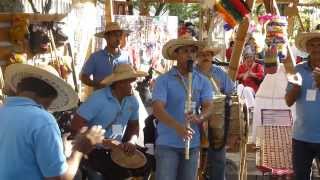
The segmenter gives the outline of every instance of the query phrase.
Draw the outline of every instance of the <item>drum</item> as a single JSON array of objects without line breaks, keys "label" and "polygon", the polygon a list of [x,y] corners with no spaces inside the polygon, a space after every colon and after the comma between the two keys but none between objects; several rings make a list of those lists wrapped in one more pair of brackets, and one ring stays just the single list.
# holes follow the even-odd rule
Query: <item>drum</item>
[{"label": "drum", "polygon": [[143,167],[146,164],[147,160],[145,156],[141,151],[137,150],[135,151],[133,155],[129,155],[120,149],[113,149],[111,152],[111,158],[113,162],[120,166],[124,168],[131,169],[135,169]]},{"label": "drum", "polygon": [[[232,96],[218,95],[213,98],[213,104],[211,108],[212,113],[209,119],[207,129],[204,126],[204,136],[207,131],[208,143],[208,147],[215,149],[221,149],[227,144],[228,148],[226,149],[232,152],[239,152],[239,143],[241,130],[240,121],[242,119],[244,119],[243,110],[243,104],[241,104],[237,95]],[[204,148],[206,144],[204,140],[201,141]]]}]

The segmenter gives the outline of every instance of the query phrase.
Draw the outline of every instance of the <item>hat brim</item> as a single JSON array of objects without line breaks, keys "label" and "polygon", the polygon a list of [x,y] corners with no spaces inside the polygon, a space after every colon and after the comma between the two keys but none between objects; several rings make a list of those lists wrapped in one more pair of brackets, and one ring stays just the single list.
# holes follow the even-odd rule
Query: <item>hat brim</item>
[{"label": "hat brim", "polygon": [[108,32],[117,31],[122,31],[127,34],[129,34],[133,32],[133,31],[125,29],[117,29],[113,30],[107,31],[102,31],[95,34],[95,36],[101,38],[105,38],[105,34]]},{"label": "hat brim", "polygon": [[68,110],[77,106],[78,102],[78,96],[71,86],[60,78],[53,74],[43,69],[35,67],[30,65],[24,64],[14,64],[7,67],[5,73],[5,81],[9,86],[12,90],[16,92],[18,83],[23,79],[28,77],[32,77],[43,80],[50,85],[56,90],[58,94],[56,98],[52,103],[48,109],[50,112],[63,111]]},{"label": "hat brim", "polygon": [[204,43],[200,41],[190,40],[180,40],[174,39],[172,40],[171,40],[164,45],[162,49],[162,54],[165,59],[170,60],[176,60],[175,51],[177,49],[184,46],[195,46],[199,48],[203,47],[204,45]]},{"label": "hat brim", "polygon": [[316,38],[320,38],[320,32],[301,32],[303,33],[299,33],[296,38],[295,41],[296,48],[302,51],[306,52],[306,43],[310,40]]},{"label": "hat brim", "polygon": [[141,71],[137,71],[133,73],[129,72],[131,73],[126,73],[118,74],[116,75],[112,74],[108,76],[101,81],[101,85],[102,84],[106,86],[110,85],[115,82],[117,81],[129,79],[135,78],[148,76],[148,73]]},{"label": "hat brim", "polygon": [[213,53],[213,56],[216,56],[219,52],[220,54],[221,49],[219,48],[204,48],[199,51],[204,52],[209,52]]}]

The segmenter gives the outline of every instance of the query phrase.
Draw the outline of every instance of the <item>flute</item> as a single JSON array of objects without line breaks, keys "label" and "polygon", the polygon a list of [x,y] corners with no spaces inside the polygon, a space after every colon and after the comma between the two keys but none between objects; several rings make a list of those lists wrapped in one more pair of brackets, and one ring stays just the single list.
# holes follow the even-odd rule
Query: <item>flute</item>
[{"label": "flute", "polygon": [[[193,111],[192,108],[192,74],[193,64],[193,60],[189,60],[187,61],[188,79],[187,97],[185,104],[185,113],[190,113],[188,112]],[[187,139],[185,142],[185,159],[188,160],[189,158],[190,140],[191,139]],[[190,122],[186,121],[185,124],[187,129],[190,129]]]}]

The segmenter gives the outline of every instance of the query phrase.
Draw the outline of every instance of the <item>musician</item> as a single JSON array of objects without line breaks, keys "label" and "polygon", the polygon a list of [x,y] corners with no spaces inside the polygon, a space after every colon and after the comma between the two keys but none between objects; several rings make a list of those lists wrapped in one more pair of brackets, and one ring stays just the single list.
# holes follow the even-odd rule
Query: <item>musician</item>
[{"label": "musician", "polygon": [[[212,87],[217,86],[218,89],[213,89],[213,91],[219,91],[223,94],[227,95],[231,95],[235,90],[235,83],[231,80],[226,72],[220,67],[216,65],[212,65],[212,61],[214,56],[219,53],[220,49],[208,46],[200,49],[198,53],[197,60],[198,64],[196,69],[201,73],[208,77],[212,83],[212,86]],[[207,159],[209,180],[224,180],[225,178],[226,151],[224,146],[222,149],[216,149],[208,148],[208,157]]]},{"label": "musician", "polygon": [[319,158],[320,152],[320,133],[319,118],[316,114],[319,112],[320,106],[320,95],[319,91],[320,85],[320,31],[316,31],[312,32],[305,32],[298,34],[295,40],[296,47],[300,50],[308,53],[309,55],[308,60],[296,65],[295,69],[297,73],[295,76],[289,76],[287,90],[285,97],[286,102],[288,106],[292,106],[295,102],[296,106],[296,119],[293,126],[293,133],[292,146],[293,150],[292,155],[293,163],[293,167],[295,175],[295,179],[300,180],[309,180],[313,160],[315,157]]},{"label": "musician", "polygon": [[[132,84],[136,79],[138,77],[143,77],[148,75],[147,73],[134,70],[132,66],[128,64],[120,64],[115,68],[113,73],[100,82],[105,85],[105,88],[95,91],[79,108],[71,124],[72,131],[78,131],[81,127],[86,126],[100,125],[106,130],[105,137],[110,140],[104,142],[112,148],[119,147],[130,155],[136,150],[136,142],[139,130],[139,112],[138,114],[139,105],[136,98],[132,93]],[[111,160],[107,150],[98,147],[89,154],[88,165],[95,170],[103,174],[104,178],[114,180],[127,178],[129,176],[128,172],[116,165]],[[124,142],[118,145],[113,143],[113,139],[120,141],[125,140]],[[126,137],[124,137],[124,132],[127,132]]]},{"label": "musician", "polygon": [[77,105],[77,95],[70,86],[61,79],[55,76],[59,74],[50,66],[45,66],[41,69],[33,66],[22,64],[13,64],[8,67],[5,74],[6,82],[15,92],[16,96],[7,97],[3,106],[0,107],[1,120],[0,123],[0,137],[1,141],[0,156],[0,179],[7,180],[36,180],[49,179],[47,180],[73,179],[78,168],[81,158],[93,148],[95,144],[102,142],[103,138],[104,130],[97,126],[93,126],[90,130],[82,129],[73,142],[74,146],[68,159],[64,154],[64,149],[59,128],[56,119],[46,110],[55,111],[61,111],[69,109]]},{"label": "musician", "polygon": [[[129,35],[130,31],[122,28],[120,26],[117,22],[111,22],[106,24],[106,29],[103,31],[96,34],[97,37],[105,38],[107,45],[103,50],[100,50],[92,54],[83,66],[80,75],[80,81],[88,86],[93,87],[95,90],[106,87],[101,82],[104,78],[112,73],[112,71],[117,64],[124,64],[122,63],[130,64],[131,62],[129,57],[127,53],[121,50],[121,41],[123,37]],[[90,78],[92,75],[93,79]]]},{"label": "musician", "polygon": [[[152,105],[154,116],[158,119],[156,144],[155,148],[156,168],[156,180],[174,180],[179,179],[188,180],[192,180],[196,179],[199,155],[200,137],[198,124],[208,117],[208,110],[212,100],[212,93],[210,83],[206,77],[195,71],[192,72],[192,100],[194,105],[193,110],[202,106],[202,112],[199,116],[190,112],[185,114],[185,103],[187,99],[188,70],[186,62],[190,59],[194,59],[199,48],[203,43],[196,40],[189,36],[182,36],[177,39],[172,39],[165,44],[162,51],[164,58],[171,60],[177,60],[177,66],[175,66],[168,72],[158,77],[156,80],[152,96]],[[190,160],[185,160],[185,141],[190,139]],[[191,122],[191,129],[185,126],[186,121]]]}]

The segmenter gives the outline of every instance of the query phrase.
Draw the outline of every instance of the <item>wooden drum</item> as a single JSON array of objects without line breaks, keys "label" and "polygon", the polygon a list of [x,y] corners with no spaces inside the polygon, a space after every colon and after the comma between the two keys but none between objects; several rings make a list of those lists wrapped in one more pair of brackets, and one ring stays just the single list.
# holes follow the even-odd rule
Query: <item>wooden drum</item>
[{"label": "wooden drum", "polygon": [[[222,95],[218,95],[213,98],[212,113],[208,121],[208,125],[203,128],[204,134],[202,138],[202,147],[209,147],[215,149],[220,149],[227,145],[227,150],[230,152],[238,152],[240,148],[240,144],[241,128],[246,129],[241,126],[240,120],[244,120],[243,105],[239,100],[239,97],[235,95],[229,96]],[[207,136],[207,141],[203,139]]]}]

